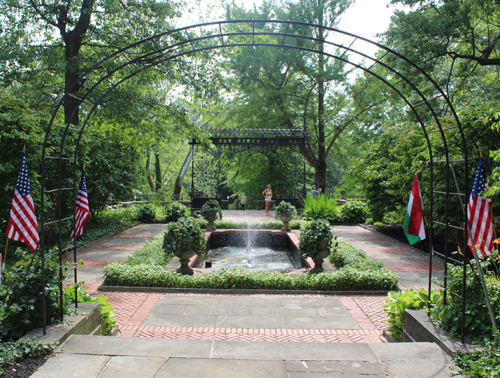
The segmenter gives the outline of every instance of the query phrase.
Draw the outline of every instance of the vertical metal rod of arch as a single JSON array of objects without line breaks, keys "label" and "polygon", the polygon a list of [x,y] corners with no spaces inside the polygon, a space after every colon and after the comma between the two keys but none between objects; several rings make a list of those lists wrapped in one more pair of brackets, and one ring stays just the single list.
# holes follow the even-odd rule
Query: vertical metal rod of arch
[{"label": "vertical metal rod of arch", "polygon": [[43,335],[46,336],[46,312],[45,289],[45,255],[44,251],[45,244],[44,235],[45,237],[44,226],[44,180],[45,176],[44,174],[45,166],[43,162],[44,156],[42,156],[41,189],[41,217],[40,221],[41,225],[40,242],[41,269],[41,275],[42,297],[42,321]]},{"label": "vertical metal rod of arch", "polygon": [[428,304],[430,309],[431,301],[432,282],[433,266],[434,249],[433,246],[433,229],[434,231],[433,222],[434,195],[434,166],[433,155],[431,152],[430,163],[430,174],[431,178],[430,187],[430,200],[429,235],[429,283],[428,292],[429,302]]},{"label": "vertical metal rod of arch", "polygon": [[[75,288],[74,286],[75,294],[75,308],[78,309],[78,295],[77,264],[76,266],[77,260],[77,253],[76,232],[73,242],[73,264],[74,278]],[[76,162],[76,153],[75,158],[73,166],[73,181],[74,185],[73,190],[73,197],[74,209],[73,214],[76,214],[77,189],[77,184],[76,169],[77,171]],[[73,222],[73,226],[75,227],[76,217]]]},{"label": "vertical metal rod of arch", "polygon": [[306,196],[306,161],[304,156],[303,158],[303,197],[305,200]]},{"label": "vertical metal rod of arch", "polygon": [[[62,220],[62,191],[60,190],[62,187],[62,159],[59,159],[58,182],[60,193],[58,197],[58,223],[59,235],[58,242],[59,266],[59,297],[60,313],[60,317],[61,323],[64,319],[63,298],[63,280],[62,257]],[[63,144],[61,147],[60,157],[62,157]]]},{"label": "vertical metal rod of arch", "polygon": [[446,170],[445,174],[446,182],[445,207],[445,215],[444,246],[445,264],[444,269],[444,285],[445,289],[443,295],[443,304],[446,305],[447,301],[448,279],[447,280],[448,270],[448,261],[449,257],[448,253],[448,241],[449,207],[449,155],[447,150],[446,153]]},{"label": "vertical metal rod of arch", "polygon": [[194,167],[195,159],[195,142],[193,138],[191,142],[192,157],[191,166],[192,172],[191,176],[192,180],[191,185],[191,212],[193,215],[193,209],[194,189],[194,173],[195,165]]}]

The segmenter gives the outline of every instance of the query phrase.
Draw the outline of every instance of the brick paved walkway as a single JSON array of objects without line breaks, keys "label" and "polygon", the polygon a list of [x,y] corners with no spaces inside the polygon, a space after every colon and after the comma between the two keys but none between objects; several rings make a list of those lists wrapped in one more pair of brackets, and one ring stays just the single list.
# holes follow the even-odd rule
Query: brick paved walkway
[{"label": "brick paved walkway", "polygon": [[[125,261],[127,256],[153,238],[155,234],[165,229],[166,225],[158,224],[141,224],[78,252],[78,257],[84,261],[78,273],[79,280],[86,281],[85,286],[92,295],[103,294],[114,307],[121,337],[203,340],[228,340],[251,341],[344,343],[380,343],[383,330],[387,328],[382,307],[386,296],[341,296],[305,295],[229,295],[122,292],[100,292],[96,290],[103,281],[102,268],[113,261]],[[335,226],[333,232],[368,253],[369,258],[383,262],[387,268],[400,274],[401,287],[425,287],[427,280],[428,261],[424,255],[389,238],[357,226]],[[224,218],[236,221],[259,221],[274,219],[260,211],[224,211]],[[203,303],[201,307],[192,307],[195,302]],[[225,321],[233,324],[225,327]],[[443,269],[437,264],[435,270]],[[306,301],[311,301],[312,305],[308,306]],[[264,315],[258,316],[259,310]]]}]

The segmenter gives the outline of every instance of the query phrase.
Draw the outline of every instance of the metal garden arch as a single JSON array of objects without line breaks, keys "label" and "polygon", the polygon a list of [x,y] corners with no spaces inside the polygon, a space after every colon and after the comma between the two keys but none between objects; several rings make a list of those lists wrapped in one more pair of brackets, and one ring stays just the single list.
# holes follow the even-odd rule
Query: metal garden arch
[{"label": "metal garden arch", "polygon": [[[77,154],[82,135],[91,118],[106,97],[121,84],[144,71],[163,63],[204,51],[245,47],[270,47],[310,52],[323,55],[343,62],[370,75],[383,83],[402,99],[422,129],[429,151],[429,170],[431,179],[430,196],[430,224],[444,226],[446,241],[451,227],[463,231],[463,225],[451,225],[449,221],[450,198],[458,198],[463,211],[464,225],[467,219],[467,208],[462,199],[468,192],[468,160],[466,142],[459,119],[447,95],[425,71],[400,54],[382,45],[359,36],[333,28],[296,21],[272,20],[229,20],[193,25],[165,32],[137,42],[110,55],[93,66],[78,79],[60,100],[54,111],[46,132],[41,163],[41,231],[47,224],[57,224],[59,229],[58,243],[60,256],[72,250],[76,262],[76,244],[64,249],[61,236],[63,222],[71,222],[73,217],[62,219],[60,205],[56,220],[45,223],[46,210],[43,203],[47,194],[69,192],[75,201],[78,188],[77,171]],[[80,103],[71,116],[75,117],[79,110],[85,120],[76,127],[69,122],[65,125],[57,125],[55,121],[65,102],[71,100]],[[446,242],[441,246],[433,246],[431,230],[430,239],[429,291],[432,277],[432,256],[437,255],[444,257],[446,261],[452,261]],[[446,182],[445,189],[437,192],[434,188],[434,168],[436,164],[445,164]],[[57,161],[58,187],[46,188],[48,173],[47,166],[48,161]],[[447,137],[458,130],[460,142],[460,157],[454,158],[448,146]],[[48,141],[57,130],[62,133],[58,152],[48,156]],[[435,160],[430,137],[433,132],[440,136],[439,153],[442,160]],[[445,214],[434,214],[435,196],[441,196],[445,203]],[[460,164],[465,178],[460,189],[452,164]],[[363,46],[374,46],[380,50],[374,57],[363,52]],[[45,262],[44,249],[46,241],[42,231],[40,242],[43,271]],[[323,40],[315,38],[311,32],[320,30],[330,34]],[[72,133],[78,142],[70,147],[65,138]],[[76,98],[72,93],[73,89],[84,83],[84,88]],[[400,64],[412,68],[408,74],[398,68]],[[72,157],[64,151],[68,146],[75,150]],[[451,294],[460,296],[465,309],[465,295],[458,293]],[[63,180],[74,183],[69,187],[63,187]],[[371,63],[368,67],[359,62],[359,58]],[[72,177],[64,177],[64,171],[72,171]],[[150,51],[145,53],[140,49],[146,45]],[[42,271],[42,286],[45,289],[45,277]],[[121,77],[115,77],[118,72],[122,72]],[[447,115],[447,120],[443,121],[443,114]],[[59,205],[62,195],[58,195]],[[41,300],[45,302],[44,292]],[[465,281],[462,293],[465,293]],[[75,267],[75,283],[77,272]]]}]

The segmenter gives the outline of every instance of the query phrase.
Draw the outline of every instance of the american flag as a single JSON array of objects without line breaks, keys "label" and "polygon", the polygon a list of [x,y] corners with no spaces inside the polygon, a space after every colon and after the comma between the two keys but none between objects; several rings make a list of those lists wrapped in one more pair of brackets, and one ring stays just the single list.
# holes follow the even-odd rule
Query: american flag
[{"label": "american flag", "polygon": [[[481,252],[483,256],[488,256],[494,252],[493,241],[493,229],[490,205],[491,207],[491,197],[483,198],[482,195],[486,187],[486,176],[482,159],[481,157],[475,179],[473,188],[468,205],[468,221],[473,242],[477,249]],[[472,252],[474,252],[470,235],[468,235],[468,244]]]},{"label": "american flag", "polygon": [[25,153],[23,152],[19,175],[14,193],[8,226],[7,227],[7,238],[12,240],[24,242],[33,253],[37,249],[39,242],[39,236],[33,201],[31,193],[31,188],[29,179]]},{"label": "american flag", "polygon": [[74,224],[70,235],[70,239],[73,240],[84,232],[84,225],[89,216],[89,208],[86,182],[84,173],[82,173],[82,179],[81,177],[80,187],[78,192],[76,201],[75,218]]}]

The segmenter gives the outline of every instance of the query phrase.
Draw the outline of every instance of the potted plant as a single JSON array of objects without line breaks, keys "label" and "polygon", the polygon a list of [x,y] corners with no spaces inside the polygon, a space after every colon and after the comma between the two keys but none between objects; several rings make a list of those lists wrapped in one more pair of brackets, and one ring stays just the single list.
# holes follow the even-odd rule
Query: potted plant
[{"label": "potted plant", "polygon": [[336,246],[336,235],[334,238],[331,231],[331,227],[328,221],[322,220],[310,222],[301,233],[299,246],[302,254],[313,259],[315,265],[314,268],[309,271],[309,273],[319,273],[324,271],[323,265],[323,259],[329,255],[331,249]]},{"label": "potted plant", "polygon": [[180,259],[181,265],[177,272],[187,275],[193,275],[193,269],[189,267],[189,260],[194,254],[203,255],[206,245],[204,234],[199,225],[192,217],[185,217],[169,224],[164,235],[163,244],[163,248],[166,254],[170,254],[172,253]]},{"label": "potted plant", "polygon": [[219,202],[213,199],[206,202],[202,207],[200,212],[201,216],[209,222],[209,226],[207,227],[206,231],[212,231],[216,230],[215,225],[214,227],[214,222],[217,218],[222,219],[222,213]]},{"label": "potted plant", "polygon": [[275,217],[276,219],[280,219],[283,223],[283,228],[282,226],[281,231],[288,232],[292,231],[291,230],[288,225],[288,222],[297,214],[295,206],[291,205],[291,203],[285,201],[281,201],[277,207],[275,209]]}]

